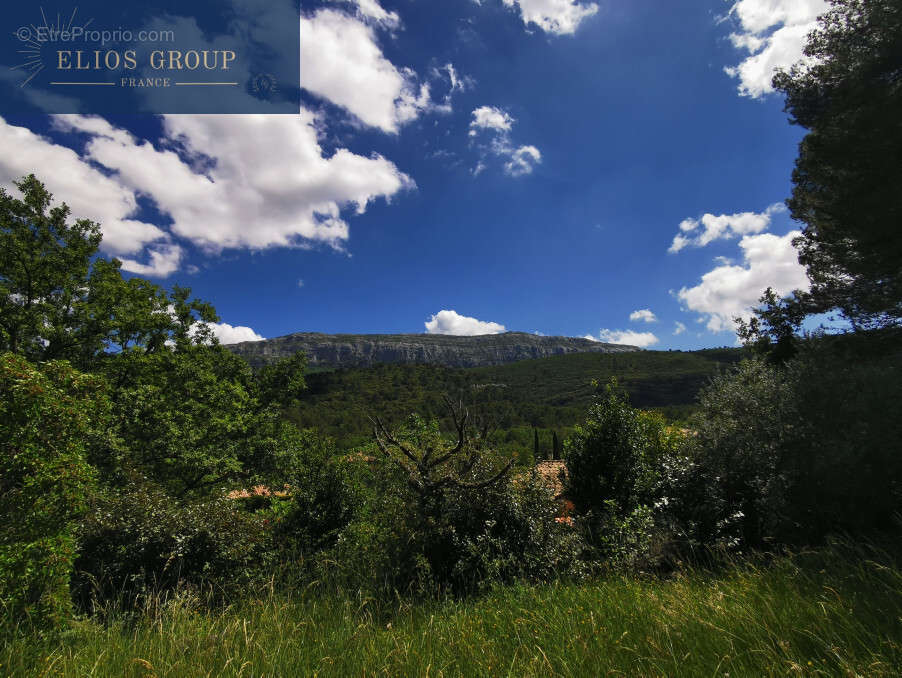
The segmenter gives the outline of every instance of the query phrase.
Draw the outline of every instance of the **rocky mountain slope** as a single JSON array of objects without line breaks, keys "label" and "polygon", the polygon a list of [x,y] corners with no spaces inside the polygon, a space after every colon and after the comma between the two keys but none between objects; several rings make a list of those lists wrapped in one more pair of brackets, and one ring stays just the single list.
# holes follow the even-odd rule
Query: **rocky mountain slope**
[{"label": "rocky mountain slope", "polygon": [[310,367],[365,367],[380,363],[423,364],[436,364],[451,367],[476,367],[506,364],[522,360],[574,353],[618,353],[638,351],[637,347],[596,342],[581,338],[563,337],[547,337],[515,332],[468,337],[442,335],[330,335],[315,333],[297,333],[272,339],[228,345],[229,349],[257,366],[303,351],[308,357]]}]

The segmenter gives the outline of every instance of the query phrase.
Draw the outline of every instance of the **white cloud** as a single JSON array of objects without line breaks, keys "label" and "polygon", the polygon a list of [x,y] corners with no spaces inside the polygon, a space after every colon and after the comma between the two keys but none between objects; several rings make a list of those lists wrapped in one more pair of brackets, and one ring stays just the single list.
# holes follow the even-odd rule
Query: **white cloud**
[{"label": "white cloud", "polygon": [[773,91],[771,81],[777,68],[786,69],[803,59],[803,51],[807,36],[815,27],[817,17],[829,8],[827,0],[740,0],[732,5],[730,14],[738,19],[740,31],[730,35],[733,46],[750,54],[739,65],[724,69],[730,76],[738,79],[740,95],[759,98]]},{"label": "white cloud", "polygon": [[370,21],[386,28],[394,29],[399,27],[400,23],[400,18],[396,12],[390,12],[384,9],[377,0],[331,0],[334,2],[342,2],[348,4],[352,4],[356,6],[357,15],[366,21]]},{"label": "white cloud", "polygon": [[414,119],[432,107],[428,84],[418,84],[415,72],[409,69],[399,69],[386,58],[378,44],[374,29],[359,19],[340,11],[325,9],[301,18],[301,86],[310,92],[324,98],[345,109],[366,125],[378,128],[387,133],[397,133],[401,125]]},{"label": "white cloud", "polygon": [[463,76],[458,73],[453,64],[449,62],[445,66],[434,69],[434,75],[437,76],[444,72],[447,76],[450,82],[451,92],[462,92],[472,88],[475,84],[475,80],[469,76]]},{"label": "white cloud", "polygon": [[326,159],[316,138],[316,120],[312,113],[301,110],[297,116],[229,115],[168,115],[163,118],[164,137],[159,148],[107,123],[104,119],[79,116],[56,116],[57,127],[89,133],[84,156],[114,172],[116,183],[128,190],[146,195],[162,213],[172,218],[171,232],[213,253],[225,248],[261,249],[279,246],[308,246],[321,242],[340,249],[348,238],[348,226],[340,214],[349,205],[362,214],[372,200],[391,197],[414,183],[382,156],[362,157],[342,148]]},{"label": "white cloud", "polygon": [[743,256],[743,265],[722,265],[703,275],[700,283],[694,287],[680,289],[677,296],[687,310],[701,314],[699,321],[705,322],[709,331],[716,332],[733,329],[733,317],[750,318],[750,309],[755,306],[766,287],[772,287],[778,295],[786,295],[797,289],[808,290],[809,284],[804,267],[798,263],[798,252],[792,245],[792,240],[799,235],[799,231],[792,231],[782,237],[769,233],[745,236],[739,243]]},{"label": "white cloud", "polygon": [[479,129],[492,130],[507,132],[511,130],[515,120],[510,114],[500,108],[489,106],[482,106],[472,111],[472,119],[470,123],[470,135],[474,137]]},{"label": "white cloud", "polygon": [[297,282],[297,287],[299,288],[303,288],[305,284],[303,279],[299,279]]},{"label": "white cloud", "polygon": [[781,203],[775,203],[761,213],[749,212],[718,216],[708,213],[704,215],[699,219],[688,218],[683,220],[679,226],[680,232],[674,238],[668,252],[673,253],[678,252],[687,246],[703,247],[716,240],[727,239],[738,236],[759,233],[766,230],[770,226],[773,215],[785,211],[785,206]]},{"label": "white cloud", "polygon": [[584,338],[593,341],[622,345],[628,345],[643,348],[656,344],[659,340],[653,333],[647,332],[638,332],[630,330],[615,330],[601,329],[598,338],[588,333]]},{"label": "white cloud", "polygon": [[675,324],[675,328],[673,334],[675,336],[682,334],[687,331],[686,325],[681,322],[677,321]]},{"label": "white cloud", "polygon": [[243,326],[233,326],[227,323],[208,323],[214,334],[222,344],[232,344],[241,342],[256,341],[260,341],[266,338],[249,327]]},{"label": "white cloud", "polygon": [[470,336],[505,333],[505,327],[499,323],[481,321],[472,317],[463,316],[452,310],[441,310],[425,323],[427,334],[440,334],[462,336]]},{"label": "white cloud", "polygon": [[533,145],[522,146],[510,152],[510,159],[504,164],[505,172],[511,176],[516,177],[526,175],[531,173],[536,165],[541,162],[542,157],[540,151],[534,146]]},{"label": "white cloud", "polygon": [[472,173],[475,177],[487,168],[486,158],[489,154],[502,158],[505,173],[513,177],[518,177],[531,174],[537,164],[541,163],[542,155],[539,149],[532,145],[517,146],[512,143],[510,134],[516,121],[508,112],[496,107],[483,106],[473,110],[469,134],[474,140],[482,135],[484,139],[487,135],[490,140],[478,144],[482,154]]},{"label": "white cloud", "polygon": [[152,277],[166,277],[178,270],[183,256],[183,251],[181,247],[175,244],[168,244],[157,247],[151,247],[148,251],[150,264],[143,264],[133,259],[122,258],[122,269],[141,276]]},{"label": "white cloud", "polygon": [[472,89],[475,85],[475,81],[472,77],[460,74],[453,64],[449,62],[443,66],[431,68],[431,82],[446,87],[445,92],[440,101],[437,100],[430,104],[430,110],[439,113],[449,114],[453,111],[452,100],[454,94]]},{"label": "white cloud", "polygon": [[643,321],[641,322],[652,323],[657,322],[657,316],[649,309],[640,309],[632,312],[629,317],[630,321],[634,322]]},{"label": "white cloud", "polygon": [[11,182],[34,171],[54,196],[54,201],[67,202],[74,218],[88,218],[101,224],[104,239],[102,245],[105,252],[116,255],[135,254],[148,244],[165,240],[166,232],[154,225],[133,219],[138,209],[136,190],[125,186],[114,177],[108,177],[83,159],[74,150],[55,144],[49,139],[38,135],[23,127],[12,126],[0,117],[0,147],[4,148],[0,156],[0,185],[12,194],[19,194]]},{"label": "white cloud", "polygon": [[599,6],[595,3],[582,4],[576,0],[502,0],[507,7],[518,7],[524,24],[535,24],[544,31],[557,35],[573,34],[583,20],[597,13]]}]

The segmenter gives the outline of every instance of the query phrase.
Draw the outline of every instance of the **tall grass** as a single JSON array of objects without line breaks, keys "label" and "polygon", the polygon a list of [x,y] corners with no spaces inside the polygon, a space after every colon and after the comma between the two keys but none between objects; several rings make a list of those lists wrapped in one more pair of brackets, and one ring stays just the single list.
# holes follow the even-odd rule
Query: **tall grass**
[{"label": "tall grass", "polygon": [[312,587],[289,596],[275,592],[211,611],[186,595],[149,610],[137,621],[80,621],[59,636],[42,638],[26,635],[23,629],[6,628],[6,643],[0,652],[0,676],[173,676],[605,676],[902,676],[902,570],[892,558],[871,548],[845,546],[764,561],[737,561],[719,570],[690,570],[668,578],[613,575],[587,584],[503,587],[478,600],[388,604],[332,595]]}]

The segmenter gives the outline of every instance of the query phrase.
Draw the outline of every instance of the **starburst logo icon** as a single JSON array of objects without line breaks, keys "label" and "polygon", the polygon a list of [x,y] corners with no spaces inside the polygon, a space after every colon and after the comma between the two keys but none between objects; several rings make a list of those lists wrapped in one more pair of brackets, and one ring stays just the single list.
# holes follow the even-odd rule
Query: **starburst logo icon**
[{"label": "starburst logo icon", "polygon": [[57,14],[54,22],[49,21],[42,6],[40,10],[42,22],[19,27],[13,34],[22,44],[22,48],[16,51],[23,56],[23,62],[10,68],[22,72],[24,79],[19,83],[19,87],[24,87],[40,72],[45,68],[42,56],[42,48],[48,41],[55,41],[55,37],[64,34],[69,34],[79,29],[82,33],[86,27],[92,23],[92,18],[81,24],[76,23],[78,8],[74,9],[67,22],[62,15]]}]

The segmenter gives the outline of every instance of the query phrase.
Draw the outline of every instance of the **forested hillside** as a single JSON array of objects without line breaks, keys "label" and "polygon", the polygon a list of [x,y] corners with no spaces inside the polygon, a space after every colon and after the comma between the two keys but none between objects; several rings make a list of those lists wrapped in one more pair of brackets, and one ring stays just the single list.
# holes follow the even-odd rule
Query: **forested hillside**
[{"label": "forested hillside", "polygon": [[315,427],[335,438],[341,447],[350,447],[371,440],[370,414],[378,413],[395,422],[416,411],[426,417],[445,417],[444,396],[461,399],[490,421],[496,432],[496,440],[500,445],[533,448],[533,428],[541,430],[540,448],[550,450],[552,431],[570,428],[582,419],[596,392],[593,381],[603,384],[615,377],[628,393],[635,407],[661,410],[670,420],[682,420],[692,411],[699,391],[714,376],[741,359],[741,349],[726,348],[689,352],[646,351],[611,354],[582,353],[522,361],[508,365],[465,369],[428,365],[381,364],[373,367],[314,372],[307,377],[308,388],[297,407],[289,409],[289,418],[302,427]]}]

